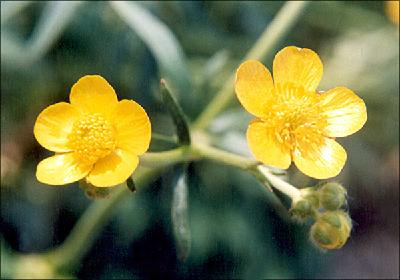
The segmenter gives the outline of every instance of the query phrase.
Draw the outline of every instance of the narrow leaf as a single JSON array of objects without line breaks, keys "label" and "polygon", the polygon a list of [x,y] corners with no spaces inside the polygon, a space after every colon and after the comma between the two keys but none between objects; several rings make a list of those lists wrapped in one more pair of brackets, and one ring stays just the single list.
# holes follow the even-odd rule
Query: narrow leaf
[{"label": "narrow leaf", "polygon": [[161,75],[167,77],[173,88],[179,95],[186,94],[191,94],[191,83],[184,59],[184,53],[174,35],[166,25],[137,3],[122,1],[109,1],[111,6],[121,18],[144,42],[150,50],[157,62],[160,69]]},{"label": "narrow leaf", "polygon": [[190,252],[191,242],[191,236],[188,218],[188,188],[186,174],[186,167],[178,178],[173,190],[172,202],[171,215],[174,235],[177,249],[178,257],[180,260],[185,261],[188,257]]},{"label": "narrow leaf", "polygon": [[128,189],[132,192],[135,192],[136,191],[136,187],[134,182],[132,178],[133,177],[129,177],[126,182],[127,184]]},{"label": "narrow leaf", "polygon": [[[40,59],[47,52],[60,36],[74,15],[75,9],[83,2],[77,1],[56,1],[54,2],[48,2],[45,7],[38,22],[35,27],[28,41],[24,41],[13,34],[8,34],[7,30],[2,30],[1,39],[3,43],[1,49],[1,57],[5,59],[6,62],[20,66],[24,66],[29,65]],[[5,15],[6,19],[24,7],[23,3],[20,5],[13,6],[11,2],[6,8]],[[2,23],[3,21],[3,3],[2,1]]]},{"label": "narrow leaf", "polygon": [[43,11],[39,21],[36,26],[30,39],[27,44],[29,53],[31,60],[35,60],[39,58],[45,54],[50,48],[62,33],[68,24],[75,14],[76,8],[83,2],[77,1],[57,1],[53,2],[48,2],[45,7]]},{"label": "narrow leaf", "polygon": [[177,135],[179,144],[184,145],[189,145],[191,141],[190,136],[190,132],[188,122],[186,117],[182,109],[172,94],[165,80],[162,79],[160,83],[161,85],[161,93],[162,99],[168,110],[175,124],[177,131]]},{"label": "narrow leaf", "polygon": [[31,4],[36,3],[33,1],[2,1],[1,4],[1,21],[2,25],[4,23],[10,18],[17,14],[24,8]]},{"label": "narrow leaf", "polygon": [[204,80],[204,81],[208,82],[218,74],[226,64],[228,61],[229,57],[229,53],[227,50],[223,49],[214,54],[206,63],[202,72],[202,76]]},{"label": "narrow leaf", "polygon": [[10,32],[6,30],[1,30],[1,61],[2,65],[13,66],[17,66],[19,67],[25,65],[25,55],[26,51],[23,45],[22,40],[15,35]]}]

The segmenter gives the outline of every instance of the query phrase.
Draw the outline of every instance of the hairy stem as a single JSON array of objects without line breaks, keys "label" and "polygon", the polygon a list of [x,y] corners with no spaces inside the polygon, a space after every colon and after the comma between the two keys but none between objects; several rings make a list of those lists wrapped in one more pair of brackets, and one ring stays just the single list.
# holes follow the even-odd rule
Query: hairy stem
[{"label": "hairy stem", "polygon": [[173,150],[158,152],[148,152],[141,156],[140,161],[141,165],[152,167],[161,167],[166,165],[170,165],[175,163],[195,160],[196,155],[189,146],[182,146]]},{"label": "hairy stem", "polygon": [[153,131],[151,138],[153,139],[151,140],[156,140],[165,142],[173,144],[177,144],[177,140],[176,137],[170,136],[166,136],[161,134],[155,133]]},{"label": "hairy stem", "polygon": [[[112,214],[112,210],[118,203],[122,199],[130,194],[130,190],[125,185],[117,188],[108,199],[97,200],[92,203],[80,218],[65,241],[58,247],[44,255],[56,268],[61,269],[77,265],[90,248],[97,237],[102,227],[107,224],[108,221]],[[134,177],[136,185],[141,186],[145,185],[156,179],[161,171],[161,167],[157,169],[141,169],[136,172]]]},{"label": "hairy stem", "polygon": [[[134,173],[134,181],[139,190],[156,179],[166,167],[177,163],[204,159],[231,166],[247,171],[260,180],[267,180],[272,186],[293,199],[300,195],[300,191],[270,172],[267,167],[261,165],[257,161],[203,144],[196,143],[191,146],[184,146],[168,151],[156,153],[147,153],[140,158],[143,165],[153,166],[150,168],[142,167]],[[58,247],[48,252],[43,254],[57,269],[63,269],[69,267],[73,267],[78,264],[90,248],[104,225],[106,225],[119,201],[130,194],[130,190],[125,185],[116,188],[109,198],[95,201],[91,204],[78,221],[65,241]]]},{"label": "hairy stem", "polygon": [[[130,194],[129,188],[125,185],[117,187],[108,199],[94,201],[80,218],[65,241],[58,247],[44,255],[57,268],[63,268],[76,265],[90,248],[101,228],[105,225],[112,214],[112,210],[118,203],[122,199]],[[145,168],[141,168],[134,173],[134,177],[135,185],[139,188],[147,184],[156,179],[165,167],[180,162],[187,161],[195,156],[187,146],[183,146],[172,150],[156,153],[147,153],[141,157],[141,165],[151,165],[153,169]]]},{"label": "hairy stem", "polygon": [[193,150],[198,154],[200,158],[212,160],[223,164],[233,166],[245,170],[249,169],[256,166],[258,162],[254,160],[246,158],[242,156],[218,149],[214,147],[203,144],[197,144],[193,143]]},{"label": "hairy stem", "polygon": [[238,168],[249,172],[260,181],[267,181],[269,185],[278,190],[289,197],[293,200],[296,200],[300,198],[301,194],[300,190],[288,183],[272,173],[267,167],[261,164],[257,161],[238,155],[212,147],[207,145],[201,144],[197,144],[192,147],[199,154],[200,158],[212,160],[220,163]]},{"label": "hairy stem", "polygon": [[301,194],[300,190],[285,181],[274,175],[264,166],[259,164],[256,168],[262,175],[270,184],[270,185],[284,194],[288,196],[294,201],[300,199],[301,195]]}]

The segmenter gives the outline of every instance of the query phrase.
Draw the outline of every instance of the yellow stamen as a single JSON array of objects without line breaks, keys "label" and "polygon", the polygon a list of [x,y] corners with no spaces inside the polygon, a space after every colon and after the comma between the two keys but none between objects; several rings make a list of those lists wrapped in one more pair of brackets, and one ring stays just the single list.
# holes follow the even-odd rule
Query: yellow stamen
[{"label": "yellow stamen", "polygon": [[111,123],[100,114],[87,114],[74,123],[72,131],[69,137],[71,148],[80,155],[81,159],[89,163],[93,163],[100,159],[110,154],[116,148],[115,130]]},{"label": "yellow stamen", "polygon": [[285,85],[285,87],[277,86],[276,103],[271,106],[268,110],[267,116],[265,118],[265,122],[270,124],[271,128],[274,129],[276,137],[281,144],[286,146],[289,150],[293,151],[300,142],[311,144],[315,139],[316,134],[321,135],[324,127],[326,124],[325,118],[321,117],[321,109],[316,104],[316,98],[315,94],[309,94],[304,92],[304,89],[300,88],[295,88],[289,85]]}]

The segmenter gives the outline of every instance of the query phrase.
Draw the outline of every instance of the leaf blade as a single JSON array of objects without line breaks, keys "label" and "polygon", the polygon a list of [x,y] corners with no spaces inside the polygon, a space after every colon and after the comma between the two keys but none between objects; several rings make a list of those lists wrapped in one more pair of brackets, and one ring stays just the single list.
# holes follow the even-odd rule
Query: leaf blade
[{"label": "leaf blade", "polygon": [[83,3],[79,1],[61,1],[57,2],[51,2],[47,3],[28,43],[30,54],[33,59],[37,59],[43,56],[50,48],[55,42],[62,33],[71,20],[75,14],[75,10]]},{"label": "leaf blade", "polygon": [[35,3],[32,1],[2,1],[1,4],[1,22],[2,24],[6,22],[7,20],[20,12],[21,10],[29,5]]},{"label": "leaf blade", "polygon": [[181,261],[185,261],[188,257],[190,252],[191,244],[191,234],[189,225],[188,208],[188,191],[187,176],[186,174],[187,168],[183,168],[183,170],[179,175],[173,190],[171,212],[171,216],[173,228],[173,231],[177,249],[178,257]]},{"label": "leaf blade", "polygon": [[185,63],[183,50],[174,35],[166,25],[141,6],[135,3],[123,1],[110,1],[110,5],[126,24],[140,37],[150,50],[158,64],[162,75],[167,77],[172,84],[173,90],[180,95],[184,94],[191,94],[191,83]]},{"label": "leaf blade", "polygon": [[188,145],[191,143],[190,130],[187,118],[179,104],[176,100],[172,94],[166,81],[162,79],[160,82],[161,88],[161,95],[162,99],[168,110],[173,120],[176,127],[178,139],[178,143],[182,145]]}]

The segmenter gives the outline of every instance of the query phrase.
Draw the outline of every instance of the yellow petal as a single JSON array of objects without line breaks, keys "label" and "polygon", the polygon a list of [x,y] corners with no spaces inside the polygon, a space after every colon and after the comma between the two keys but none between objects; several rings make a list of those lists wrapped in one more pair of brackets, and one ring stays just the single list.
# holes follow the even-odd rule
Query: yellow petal
[{"label": "yellow petal", "polygon": [[85,177],[89,172],[91,168],[91,165],[87,165],[81,162],[78,157],[74,152],[70,152],[72,153],[59,154],[45,159],[40,162],[37,167],[36,176],[39,181],[46,184],[53,185],[62,185],[71,183],[79,180]]},{"label": "yellow petal", "polygon": [[250,124],[247,131],[247,138],[248,144],[250,148],[256,159],[264,163],[264,164],[280,168],[285,169],[289,167],[291,162],[290,150],[277,141],[277,139],[273,129],[267,127],[265,123],[259,120],[253,120]]},{"label": "yellow petal", "polygon": [[283,49],[277,53],[273,62],[273,73],[275,86],[279,88],[283,86],[287,83],[291,84],[297,87],[302,87],[307,91],[315,91],[322,77],[323,71],[323,65],[318,55],[312,50],[304,48],[303,49],[292,46]]},{"label": "yellow petal", "polygon": [[318,179],[325,179],[334,177],[340,173],[345,163],[347,157],[346,152],[341,145],[334,140],[323,136],[312,135],[314,136],[307,138],[312,140],[308,142],[306,141],[302,142],[300,141],[298,146],[293,153],[293,158],[296,165],[300,171],[309,176]]},{"label": "yellow petal", "polygon": [[137,155],[140,155],[147,151],[149,147],[151,136],[151,123],[144,109],[139,104],[132,100],[121,100],[118,104],[113,114],[113,121],[117,134],[117,147]]},{"label": "yellow petal", "polygon": [[385,1],[385,10],[387,15],[391,21],[399,26],[399,16],[400,12],[399,1]]},{"label": "yellow petal", "polygon": [[321,106],[322,112],[327,121],[327,125],[325,129],[325,135],[331,137],[343,137],[354,133],[363,127],[367,119],[366,107],[364,101],[353,92],[345,87],[337,87],[319,95],[320,99],[319,104]]},{"label": "yellow petal", "polygon": [[109,83],[102,77],[98,75],[88,75],[79,79],[78,82],[74,84],[71,90],[70,96],[70,100],[71,104],[75,106],[80,110],[85,113],[99,113],[105,116],[107,116],[111,113],[118,102],[116,93]]},{"label": "yellow petal", "polygon": [[86,178],[92,184],[97,187],[109,187],[117,185],[122,183],[127,180],[129,176],[133,173],[137,166],[139,161],[137,156],[126,151],[119,149],[102,159],[101,159],[95,164],[93,169]]},{"label": "yellow petal", "polygon": [[240,102],[246,110],[256,116],[263,116],[268,109],[267,103],[272,96],[272,94],[274,87],[271,75],[268,69],[261,63],[255,60],[248,60],[241,64],[236,72],[235,91]]},{"label": "yellow petal", "polygon": [[48,107],[39,114],[34,126],[34,136],[41,145],[47,149],[56,152],[66,152],[71,151],[68,147],[68,136],[72,129],[74,121],[80,117],[81,113],[69,103],[61,102]]}]

